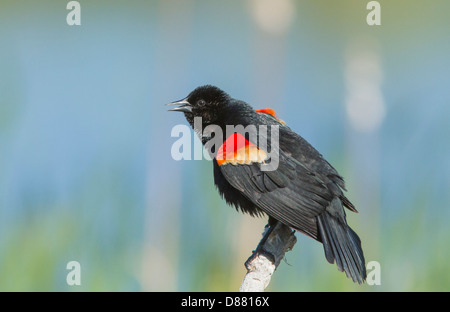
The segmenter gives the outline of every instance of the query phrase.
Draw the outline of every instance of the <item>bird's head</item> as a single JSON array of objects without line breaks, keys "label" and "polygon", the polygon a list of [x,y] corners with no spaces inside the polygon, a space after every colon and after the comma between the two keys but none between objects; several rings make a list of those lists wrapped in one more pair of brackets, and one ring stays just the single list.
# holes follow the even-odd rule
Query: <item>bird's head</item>
[{"label": "bird's head", "polygon": [[176,111],[183,112],[187,120],[193,128],[194,122],[194,117],[201,117],[203,126],[220,123],[220,120],[222,116],[222,112],[225,108],[230,99],[229,95],[217,87],[208,85],[198,87],[194,90],[185,98],[181,100],[167,104],[168,105],[178,105],[168,111]]}]

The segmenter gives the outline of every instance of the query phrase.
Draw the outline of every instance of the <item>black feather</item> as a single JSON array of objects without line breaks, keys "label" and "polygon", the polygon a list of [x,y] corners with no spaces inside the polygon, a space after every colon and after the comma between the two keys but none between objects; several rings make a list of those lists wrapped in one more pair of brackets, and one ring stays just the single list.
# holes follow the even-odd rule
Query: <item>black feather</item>
[{"label": "black feather", "polygon": [[334,263],[335,260],[339,270],[345,272],[348,277],[351,277],[354,282],[363,283],[366,278],[366,274],[365,261],[360,240],[354,231],[348,226],[336,220],[337,219],[326,212],[318,217],[318,222],[320,235],[323,245],[326,258],[329,263]]},{"label": "black feather", "polygon": [[[189,123],[193,126],[194,117],[202,117],[202,127],[214,124],[222,129],[225,142],[227,125],[236,126],[265,126],[268,132],[256,130],[256,140],[252,142],[253,134],[241,133],[253,143],[268,153],[278,149],[279,165],[275,171],[261,171],[261,163],[239,164],[224,163],[220,167],[214,158],[214,181],[220,193],[228,203],[240,210],[253,216],[258,216],[264,213],[268,215],[270,220],[276,220],[323,243],[325,256],[328,262],[337,264],[338,269],[344,272],[357,283],[362,283],[366,277],[365,261],[359,237],[347,224],[344,206],[352,211],[358,212],[342,191],[346,191],[344,179],[320,153],[302,137],[283,124],[276,118],[267,113],[258,113],[247,103],[232,98],[226,93],[214,86],[204,86],[196,89],[186,99],[189,105],[189,110],[185,110],[185,115]],[[274,143],[270,140],[272,133],[271,125],[278,127],[279,141]],[[260,142],[268,142],[266,149]],[[205,137],[201,140],[205,145]]]}]

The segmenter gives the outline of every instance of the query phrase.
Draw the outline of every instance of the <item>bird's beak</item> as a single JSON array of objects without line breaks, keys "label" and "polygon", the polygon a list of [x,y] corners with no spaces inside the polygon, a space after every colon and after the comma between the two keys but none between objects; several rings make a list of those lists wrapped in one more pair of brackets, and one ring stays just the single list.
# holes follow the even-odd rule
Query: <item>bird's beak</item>
[{"label": "bird's beak", "polygon": [[182,99],[182,100],[166,104],[166,106],[177,105],[179,106],[168,110],[171,111],[177,111],[187,113],[192,113],[192,107],[190,103],[185,99]]}]

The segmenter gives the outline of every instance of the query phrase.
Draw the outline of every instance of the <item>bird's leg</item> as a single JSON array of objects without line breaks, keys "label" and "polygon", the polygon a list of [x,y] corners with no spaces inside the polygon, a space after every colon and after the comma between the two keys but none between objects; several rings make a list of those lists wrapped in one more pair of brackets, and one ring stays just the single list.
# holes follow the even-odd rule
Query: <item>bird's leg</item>
[{"label": "bird's leg", "polygon": [[252,256],[246,261],[246,265],[259,255],[263,255],[267,257],[271,262],[275,263],[275,259],[273,255],[264,249],[264,245],[276,226],[278,222],[277,220],[269,216],[268,224],[266,226],[265,232],[262,238],[257,247],[253,252]]},{"label": "bird's leg", "polygon": [[267,229],[266,229],[264,234],[255,251],[258,252],[258,251],[262,251],[267,240],[270,235],[273,231],[278,221],[277,221],[274,219],[271,220],[269,217],[269,223],[265,226],[269,228]]}]

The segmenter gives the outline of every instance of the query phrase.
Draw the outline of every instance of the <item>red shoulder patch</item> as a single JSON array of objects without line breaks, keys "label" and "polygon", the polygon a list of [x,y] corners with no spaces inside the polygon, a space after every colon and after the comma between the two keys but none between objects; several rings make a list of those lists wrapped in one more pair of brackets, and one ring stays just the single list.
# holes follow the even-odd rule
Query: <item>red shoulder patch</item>
[{"label": "red shoulder patch", "polygon": [[234,133],[228,137],[220,147],[216,155],[216,160],[219,166],[224,165],[229,163],[234,165],[241,164],[250,164],[254,162],[260,163],[265,161],[268,157],[264,151],[260,149],[254,144],[246,140],[244,136],[238,133]]},{"label": "red shoulder patch", "polygon": [[269,114],[278,119],[278,118],[275,111],[273,109],[267,108],[262,109],[256,110],[256,112],[261,113],[265,113]]},{"label": "red shoulder patch", "polygon": [[257,113],[265,113],[270,115],[277,119],[278,121],[284,125],[286,124],[283,120],[279,119],[276,113],[273,109],[267,108],[263,109],[256,110]]}]

